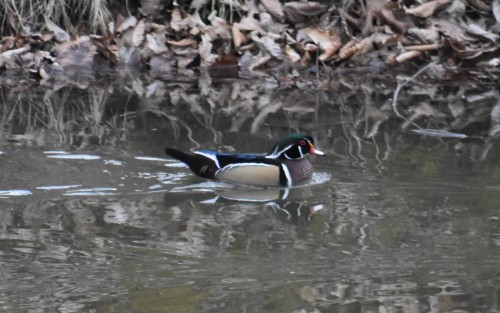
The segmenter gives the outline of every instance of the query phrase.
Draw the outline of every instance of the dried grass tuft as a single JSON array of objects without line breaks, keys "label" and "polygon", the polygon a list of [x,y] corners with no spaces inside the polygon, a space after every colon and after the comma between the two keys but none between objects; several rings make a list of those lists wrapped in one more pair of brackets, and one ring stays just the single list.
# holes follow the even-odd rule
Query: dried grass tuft
[{"label": "dried grass tuft", "polygon": [[63,28],[73,33],[87,32],[94,33],[106,33],[108,24],[112,19],[112,15],[109,9],[109,5],[108,0],[68,0],[64,1],[58,0],[0,0],[0,7],[5,9],[0,11],[0,27],[3,31],[2,35],[7,35],[15,33],[32,31],[42,29],[46,18],[51,20]]}]

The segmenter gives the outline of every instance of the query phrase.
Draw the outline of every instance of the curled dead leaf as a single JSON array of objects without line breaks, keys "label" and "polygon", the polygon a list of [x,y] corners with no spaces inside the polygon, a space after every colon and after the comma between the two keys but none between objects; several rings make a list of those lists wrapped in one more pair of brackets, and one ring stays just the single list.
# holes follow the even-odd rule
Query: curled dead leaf
[{"label": "curled dead leaf", "polygon": [[250,67],[250,69],[257,69],[260,67],[261,67],[271,60],[273,58],[269,55],[264,55],[266,56],[259,56],[255,59]]},{"label": "curled dead leaf", "polygon": [[462,42],[472,40],[472,37],[466,34],[465,29],[459,24],[442,19],[433,19],[433,24],[439,32],[441,32],[444,36],[449,37],[458,42]]},{"label": "curled dead leaf", "polygon": [[410,14],[418,17],[425,18],[433,15],[435,11],[441,7],[442,6],[450,2],[450,0],[434,0],[422,4],[416,7],[408,9],[405,10],[407,14]]},{"label": "curled dead leaf", "polygon": [[248,41],[247,40],[244,34],[237,28],[233,26],[232,28],[231,26],[232,35],[233,39],[233,43],[236,48],[238,48]]},{"label": "curled dead leaf", "polygon": [[212,39],[215,39],[215,36],[221,38],[226,39],[230,39],[231,37],[229,30],[229,27],[227,23],[224,19],[217,16],[217,12],[213,11],[208,17],[208,19],[211,23],[212,26],[211,31],[212,35]]},{"label": "curled dead leaf", "polygon": [[318,50],[318,46],[316,44],[308,43],[304,45],[304,50],[310,53],[316,53]]},{"label": "curled dead leaf", "polygon": [[488,12],[491,10],[491,6],[481,0],[465,0],[468,4],[477,9],[484,12]]},{"label": "curled dead leaf", "polygon": [[[116,28],[116,33],[121,33],[129,28],[135,27],[136,26],[138,21],[137,20],[134,16],[129,16],[129,17],[123,20]],[[118,25],[118,22],[117,23]]]},{"label": "curled dead leaf", "polygon": [[260,23],[261,22],[257,20],[252,16],[248,17],[244,17],[240,22],[233,23],[233,27],[239,29],[237,30],[254,31],[260,31],[258,32],[263,33],[265,32],[262,27]]},{"label": "curled dead leaf", "polygon": [[284,21],[284,13],[282,5],[279,0],[261,0],[261,2],[264,7],[271,16],[277,21],[281,23],[285,22]]},{"label": "curled dead leaf", "polygon": [[305,21],[309,17],[318,15],[325,12],[327,8],[327,6],[321,3],[317,2],[313,2],[307,1],[308,2],[295,1],[291,1],[293,2],[288,2],[284,4],[283,8],[285,16],[287,20],[293,23],[297,23]]},{"label": "curled dead leaf", "polygon": [[383,9],[377,12],[377,16],[381,21],[389,26],[394,31],[400,34],[404,34],[410,26],[410,25],[404,22],[399,20],[394,16],[393,12],[387,9]]},{"label": "curled dead leaf", "polygon": [[492,8],[493,14],[497,23],[500,23],[500,0],[494,0],[492,6]]},{"label": "curled dead leaf", "polygon": [[61,43],[70,40],[70,35],[64,30],[51,21],[49,18],[45,17],[45,21],[46,27],[49,31],[53,32],[57,41]]},{"label": "curled dead leaf", "polygon": [[306,32],[309,37],[314,43],[318,45],[323,52],[318,58],[322,61],[327,61],[333,58],[333,57],[342,46],[341,39],[337,32],[328,32],[322,29],[316,28],[309,28]]},{"label": "curled dead leaf", "polygon": [[146,37],[146,47],[150,49],[156,54],[158,54],[168,51],[168,47],[161,43],[161,44],[157,41],[155,37],[150,34],[147,34]]},{"label": "curled dead leaf", "polygon": [[473,23],[471,23],[467,25],[466,31],[469,33],[486,38],[492,41],[492,42],[496,42],[500,37],[499,35],[495,34],[484,29],[478,25]]},{"label": "curled dead leaf", "polygon": [[299,62],[301,59],[301,57],[298,52],[289,45],[286,45],[284,52],[285,55],[290,62],[295,63]]},{"label": "curled dead leaf", "polygon": [[279,44],[276,43],[273,39],[268,36],[263,36],[265,37],[260,38],[254,33],[252,33],[251,37],[252,39],[257,45],[261,51],[266,52],[272,56],[276,58],[281,58],[282,54],[282,50]]},{"label": "curled dead leaf", "polygon": [[171,15],[170,26],[174,31],[178,32],[182,30],[185,26],[184,22],[183,24],[184,15],[181,9],[178,5],[174,5]]},{"label": "curled dead leaf", "polygon": [[307,66],[311,64],[312,58],[310,53],[306,51],[302,57],[300,61],[300,64],[303,66]]},{"label": "curled dead leaf", "polygon": [[204,34],[200,37],[202,38],[202,42],[200,43],[199,50],[199,54],[203,63],[206,65],[210,64],[215,60],[216,56],[212,53],[211,52],[213,46],[211,38],[208,34]]},{"label": "curled dead leaf", "polygon": [[30,51],[31,47],[29,44],[28,44],[20,48],[9,50],[2,53],[0,53],[0,68],[4,67],[8,67],[9,63],[15,62],[15,58],[19,55],[23,54]]},{"label": "curled dead leaf", "polygon": [[143,41],[144,40],[145,26],[144,20],[142,20],[136,25],[132,34],[132,45],[136,47],[138,47]]},{"label": "curled dead leaf", "polygon": [[173,46],[182,47],[191,46],[195,48],[197,47],[198,43],[195,39],[191,38],[187,38],[177,41],[168,40],[165,42]]},{"label": "curled dead leaf", "polygon": [[356,55],[361,55],[369,52],[373,50],[373,45],[374,41],[379,40],[377,33],[373,33],[370,37],[365,38],[361,41],[353,40],[349,43],[344,46],[339,52],[337,58],[338,61],[346,59],[352,57]]},{"label": "curled dead leaf", "polygon": [[430,27],[426,28],[418,28],[414,27],[407,30],[407,34],[409,37],[413,37],[420,41],[422,43],[438,43],[440,40],[440,36],[438,31],[435,27],[431,25]]}]

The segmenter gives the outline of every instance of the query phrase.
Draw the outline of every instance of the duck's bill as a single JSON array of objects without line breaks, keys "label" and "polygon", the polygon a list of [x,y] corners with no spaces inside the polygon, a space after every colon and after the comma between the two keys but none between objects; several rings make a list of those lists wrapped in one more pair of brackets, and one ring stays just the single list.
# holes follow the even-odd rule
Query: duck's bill
[{"label": "duck's bill", "polygon": [[311,146],[311,148],[310,153],[315,155],[326,156],[326,155],[327,154],[322,151],[317,149],[313,146]]}]

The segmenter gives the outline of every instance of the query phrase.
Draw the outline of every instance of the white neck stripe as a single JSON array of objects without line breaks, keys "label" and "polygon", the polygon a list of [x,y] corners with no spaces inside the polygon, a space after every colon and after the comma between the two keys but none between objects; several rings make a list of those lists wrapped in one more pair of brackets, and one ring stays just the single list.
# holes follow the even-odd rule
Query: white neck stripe
[{"label": "white neck stripe", "polygon": [[289,171],[287,166],[285,164],[281,164],[281,166],[285,175],[287,181],[286,184],[289,188],[292,184],[292,180],[291,175]]}]

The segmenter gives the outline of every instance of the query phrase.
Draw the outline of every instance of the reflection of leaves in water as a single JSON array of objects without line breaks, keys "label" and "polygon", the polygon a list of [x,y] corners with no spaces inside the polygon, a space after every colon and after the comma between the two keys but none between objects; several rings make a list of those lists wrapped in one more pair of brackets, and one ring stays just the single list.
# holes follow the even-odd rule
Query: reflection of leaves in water
[{"label": "reflection of leaves in water", "polygon": [[[91,141],[98,143],[112,143],[121,140],[122,133],[119,131],[115,132],[105,131],[102,123],[106,123],[106,128],[117,129],[121,127],[127,127],[126,123],[121,123],[116,119],[105,120],[105,113],[111,91],[107,88],[90,88],[85,92],[71,88],[63,88],[58,90],[45,90],[43,96],[37,88],[31,92],[27,92],[9,95],[9,101],[5,101],[0,109],[2,116],[0,123],[11,129],[8,136],[14,140],[29,141],[34,141],[40,144],[54,142],[52,135],[56,136],[57,142],[72,145],[86,145]],[[54,132],[44,132],[44,129]]]},{"label": "reflection of leaves in water", "polygon": [[[394,85],[390,86],[391,79],[378,83],[379,76],[361,78],[356,75],[343,74],[333,83],[338,84],[335,94],[305,90],[278,88],[274,80],[252,81],[216,82],[204,71],[197,81],[171,82],[156,80],[147,81],[136,78],[106,86],[93,87],[83,90],[67,87],[42,90],[25,86],[2,90],[3,101],[0,107],[0,122],[6,132],[2,134],[3,138],[17,141],[66,143],[81,148],[91,144],[112,145],[126,141],[131,131],[150,130],[164,131],[171,144],[186,144],[187,148],[208,147],[228,148],[228,138],[241,133],[250,133],[252,138],[263,137],[276,138],[278,134],[294,131],[306,131],[314,134],[320,147],[328,147],[341,142],[345,142],[345,151],[335,154],[365,163],[366,154],[375,154],[386,160],[400,143],[401,129],[405,129],[414,123],[422,128],[470,135],[475,132],[485,132],[492,136],[496,135],[496,92],[473,85],[447,86],[437,87],[423,80],[423,74],[399,91],[398,110],[403,119],[396,118],[390,106]],[[485,155],[490,150],[483,146]],[[260,151],[268,149],[266,144]],[[247,142],[238,141],[244,146]]]}]

